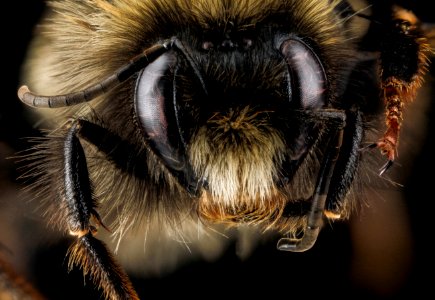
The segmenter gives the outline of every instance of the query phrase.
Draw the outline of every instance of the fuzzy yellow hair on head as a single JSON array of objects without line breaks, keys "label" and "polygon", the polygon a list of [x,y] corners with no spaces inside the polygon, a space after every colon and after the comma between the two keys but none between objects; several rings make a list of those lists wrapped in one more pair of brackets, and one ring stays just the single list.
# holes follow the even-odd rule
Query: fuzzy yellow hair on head
[{"label": "fuzzy yellow hair on head", "polygon": [[[380,140],[369,143],[368,149],[378,149],[388,158],[381,173],[392,167],[396,152],[404,104],[413,100],[427,70],[429,46],[416,18],[399,8],[370,15],[368,8],[356,9],[350,4],[359,1],[319,0],[146,0],[82,0],[48,1],[48,10],[37,31],[23,71],[23,85],[17,95],[45,121],[49,131],[22,159],[30,166],[25,176],[32,179],[31,189],[44,205],[49,223],[75,236],[76,241],[69,251],[69,269],[77,266],[89,275],[107,299],[139,298],[137,292],[110,250],[123,252],[121,262],[136,270],[143,265],[127,258],[140,256],[145,269],[171,268],[184,251],[210,259],[218,256],[231,239],[239,240],[245,232],[254,232],[252,241],[279,233],[278,250],[301,252],[313,248],[325,220],[332,222],[347,219],[361,200],[356,200],[360,171],[365,164],[363,147],[371,127],[382,128],[377,121],[380,107],[385,106],[387,130]],[[106,231],[113,238],[99,237],[97,233]],[[123,247],[129,242],[140,247]],[[355,20],[366,25],[361,27],[355,26]]]}]

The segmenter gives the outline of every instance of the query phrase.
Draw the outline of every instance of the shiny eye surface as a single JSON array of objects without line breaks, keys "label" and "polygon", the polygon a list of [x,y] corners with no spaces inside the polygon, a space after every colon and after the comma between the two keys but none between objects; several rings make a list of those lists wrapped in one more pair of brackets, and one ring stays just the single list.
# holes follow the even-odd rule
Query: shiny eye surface
[{"label": "shiny eye surface", "polygon": [[171,69],[176,63],[176,57],[170,53],[166,53],[161,56],[143,70],[140,74],[136,83],[135,100],[135,109],[140,124],[150,142],[151,146],[155,148],[167,166],[175,170],[181,170],[184,166],[183,158],[178,154],[179,142],[177,132],[172,129],[168,121],[168,117],[174,116],[174,108],[171,102],[172,81],[169,74]]},{"label": "shiny eye surface", "polygon": [[288,65],[290,74],[291,97],[298,100],[302,108],[314,109],[324,107],[326,100],[325,94],[326,88],[326,77],[324,69],[317,56],[309,46],[299,40],[291,39],[284,41],[281,45],[280,50]]}]

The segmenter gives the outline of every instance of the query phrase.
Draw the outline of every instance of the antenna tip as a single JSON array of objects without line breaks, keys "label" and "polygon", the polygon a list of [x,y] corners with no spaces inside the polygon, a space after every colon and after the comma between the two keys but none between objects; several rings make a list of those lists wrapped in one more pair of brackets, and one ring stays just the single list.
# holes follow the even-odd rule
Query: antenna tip
[{"label": "antenna tip", "polygon": [[18,89],[18,94],[17,92],[19,99],[23,102],[24,102],[24,98],[25,94],[30,93],[30,91],[28,87],[29,86],[24,85],[22,86]]}]

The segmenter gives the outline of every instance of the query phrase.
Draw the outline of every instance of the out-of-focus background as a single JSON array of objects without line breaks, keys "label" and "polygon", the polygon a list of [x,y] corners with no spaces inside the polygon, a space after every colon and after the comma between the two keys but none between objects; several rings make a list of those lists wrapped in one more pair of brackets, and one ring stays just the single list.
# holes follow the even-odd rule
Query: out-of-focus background
[{"label": "out-of-focus background", "polygon": [[[434,235],[432,223],[434,219],[435,185],[435,131],[434,80],[428,77],[425,90],[421,94],[421,100],[414,107],[421,113],[409,122],[407,140],[402,141],[404,149],[409,153],[410,160],[401,160],[397,168],[397,181],[404,185],[394,190],[375,190],[367,194],[367,208],[347,223],[337,223],[325,226],[315,247],[306,253],[284,253],[276,250],[274,241],[262,243],[250,257],[242,260],[236,254],[235,245],[230,245],[224,255],[213,262],[193,261],[168,274],[155,277],[131,277],[142,298],[153,298],[149,295],[202,298],[212,295],[224,298],[249,297],[265,294],[270,299],[275,296],[288,299],[303,297],[321,297],[373,299],[394,299],[400,296],[414,299],[433,293],[433,273],[435,250],[431,240]],[[0,259],[24,277],[48,299],[99,299],[89,282],[82,288],[84,282],[80,271],[67,272],[65,256],[71,238],[60,235],[44,224],[43,217],[35,209],[35,203],[24,202],[25,194],[16,178],[21,174],[13,160],[7,158],[28,147],[28,143],[23,137],[38,136],[39,132],[33,128],[35,124],[16,97],[20,68],[34,27],[42,13],[44,5],[42,0],[15,0],[8,3],[8,8],[1,19],[3,36],[2,51],[2,92],[0,110]],[[435,22],[435,13],[422,1],[401,1],[403,5],[413,9],[424,21]],[[428,126],[415,127],[416,123]]]}]

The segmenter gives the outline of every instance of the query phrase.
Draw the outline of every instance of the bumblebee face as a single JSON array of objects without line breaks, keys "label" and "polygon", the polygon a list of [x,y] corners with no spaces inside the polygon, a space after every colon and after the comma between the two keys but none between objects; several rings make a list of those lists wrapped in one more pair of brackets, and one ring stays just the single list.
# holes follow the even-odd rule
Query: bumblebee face
[{"label": "bumblebee face", "polygon": [[[291,18],[297,19],[297,15],[281,12],[283,4],[269,11],[271,15],[243,16],[237,5],[227,5],[233,11],[233,21],[225,17],[225,10],[220,10],[221,14],[197,23],[189,27],[201,28],[201,24],[206,24],[202,30],[191,29],[171,32],[179,41],[177,49],[165,53],[144,69],[136,79],[135,100],[136,120],[154,151],[188,191],[198,196],[198,211],[200,216],[212,222],[239,223],[261,223],[265,226],[285,230],[295,227],[294,221],[302,225],[308,212],[318,170],[306,171],[306,164],[316,165],[320,163],[317,154],[313,154],[314,145],[320,143],[326,124],[312,117],[316,112],[335,108],[332,104],[337,93],[337,81],[346,76],[354,60],[349,44],[343,42],[348,38],[337,30],[333,32],[323,32],[332,39],[342,40],[343,44],[332,43],[326,36],[310,35],[313,25],[301,23],[296,26],[291,22]],[[341,66],[327,53],[339,50],[343,53],[342,58],[348,60]],[[321,20],[326,24],[330,18],[338,18],[333,9],[328,9]],[[183,29],[190,26],[182,24],[173,24],[166,27]],[[298,216],[283,211],[301,211]],[[251,18],[258,18],[253,25]]]},{"label": "bumblebee face", "polygon": [[[224,1],[217,0],[112,1],[52,2],[54,13],[41,27],[47,29],[37,39],[29,60],[28,80],[36,90],[60,96],[39,96],[24,86],[18,91],[19,98],[29,106],[57,108],[58,116],[52,118],[55,130],[25,160],[36,160],[27,176],[38,175],[33,188],[48,202],[53,222],[78,237],[70,252],[70,265],[79,265],[102,287],[107,297],[136,299],[136,295],[127,278],[103,244],[94,237],[97,228],[109,216],[114,218],[112,228],[119,239],[142,217],[148,225],[154,221],[181,232],[187,220],[211,226],[222,223],[229,226],[252,225],[261,231],[272,230],[291,237],[303,231],[302,239],[282,237],[277,244],[280,250],[305,251],[314,245],[324,219],[347,218],[353,204],[347,196],[359,169],[362,144],[368,123],[377,117],[375,109],[385,103],[387,129],[382,137],[367,148],[379,148],[389,160],[380,173],[390,168],[395,156],[404,104],[413,99],[427,67],[429,47],[413,16],[400,9],[373,22],[386,42],[377,40],[370,45],[363,46],[363,39],[371,33],[353,26],[355,17],[370,22],[372,17],[353,10],[347,1],[311,0],[260,0]],[[409,57],[404,67],[397,63],[404,56]]]},{"label": "bumblebee face", "polygon": [[[290,57],[292,77],[284,56],[270,42],[267,48],[262,45],[257,49],[251,44],[252,49],[216,51],[194,53],[191,47],[185,46],[186,55],[195,57],[190,66],[183,55],[171,52],[163,55],[143,70],[137,80],[135,105],[138,121],[155,152],[162,158],[168,168],[180,177],[190,191],[198,193],[200,198],[201,215],[214,221],[241,221],[245,220],[270,221],[272,216],[279,217],[286,202],[277,187],[285,187],[295,171],[297,164],[307,155],[310,130],[308,124],[297,111],[316,107],[321,108],[324,104],[325,76],[318,60],[302,42],[291,40],[285,43],[297,43],[296,51],[310,58],[314,68],[299,72],[297,58]],[[267,58],[253,64],[255,58]],[[302,85],[298,80],[306,80]]]},{"label": "bumblebee face", "polygon": [[[74,134],[94,145],[106,155],[107,163],[89,167],[91,179],[98,194],[111,195],[122,202],[124,214],[116,226],[121,233],[127,217],[133,219],[138,203],[151,203],[151,207],[163,207],[173,215],[183,215],[186,211],[195,211],[200,218],[208,223],[251,224],[288,233],[303,231],[309,214],[316,210],[324,211],[325,201],[315,210],[313,199],[329,191],[329,183],[320,188],[331,137],[344,127],[347,114],[344,108],[352,106],[352,100],[342,98],[348,78],[356,62],[356,46],[349,41],[358,37],[340,14],[340,2],[318,1],[269,1],[265,3],[249,0],[236,3],[225,1],[162,2],[146,4],[130,3],[131,9],[125,10],[122,5],[108,5],[98,2],[96,6],[77,6],[82,15],[97,14],[99,18],[82,20],[68,19],[69,26],[61,27],[43,37],[55,40],[76,39],[67,52],[61,44],[51,43],[54,48],[37,51],[35,62],[40,63],[39,55],[48,50],[53,61],[64,61],[63,65],[48,72],[58,89],[82,86],[83,73],[104,81],[82,92],[46,101],[50,107],[79,103],[82,96],[89,101],[105,91],[110,91],[92,102],[92,113],[72,107],[65,111],[65,116],[76,116],[81,123],[88,122],[97,126],[80,124]],[[347,207],[342,201],[349,188],[340,178],[350,160],[355,160],[356,153],[355,126],[349,126],[349,140],[341,169],[334,176],[333,195],[328,208],[334,217],[347,214]],[[116,174],[120,169],[127,179],[124,183],[113,183],[116,177],[107,178],[106,174]],[[113,147],[95,131],[104,135],[116,135]],[[29,98],[27,104],[37,105],[45,101],[42,97]],[[33,81],[38,90],[48,89],[47,82]],[[137,178],[144,183],[152,181],[151,187],[128,182]],[[149,49],[126,65],[125,57],[133,58],[144,49]],[[74,15],[78,14],[59,4],[53,5]],[[135,186],[126,196],[124,186]],[[85,40],[94,42],[86,44],[92,49],[80,47]],[[325,172],[332,176],[334,166],[329,166]],[[121,81],[122,85],[112,88],[114,81]],[[60,151],[51,153],[51,157],[59,156]],[[54,183],[61,191],[64,184]],[[117,148],[127,149],[117,155]],[[85,144],[85,151],[93,147]],[[323,212],[313,219],[321,219]],[[116,143],[126,144],[119,148]],[[69,72],[62,71],[70,66]]]}]

